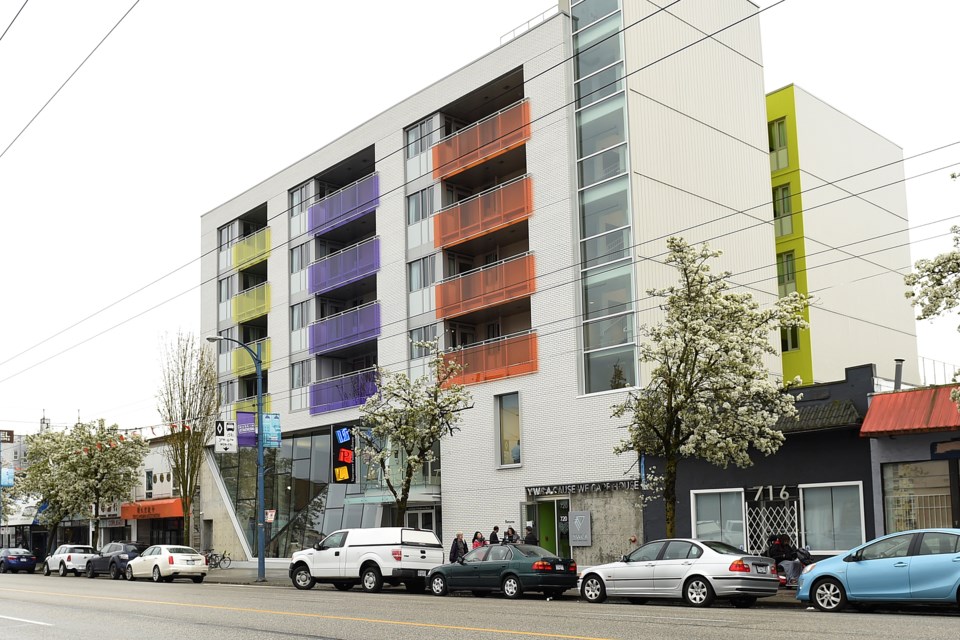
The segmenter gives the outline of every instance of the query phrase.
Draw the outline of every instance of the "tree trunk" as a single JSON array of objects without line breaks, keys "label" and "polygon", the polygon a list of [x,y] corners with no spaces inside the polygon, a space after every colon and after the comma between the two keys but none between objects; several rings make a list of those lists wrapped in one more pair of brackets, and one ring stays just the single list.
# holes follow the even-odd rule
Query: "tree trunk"
[{"label": "tree trunk", "polygon": [[91,546],[97,549],[98,547],[99,525],[99,516],[100,512],[99,505],[99,496],[95,496],[93,520],[93,530],[91,538]]},{"label": "tree trunk", "polygon": [[663,492],[665,511],[666,537],[669,538],[675,537],[676,527],[676,499],[677,461],[676,454],[668,454],[665,461],[664,485]]}]

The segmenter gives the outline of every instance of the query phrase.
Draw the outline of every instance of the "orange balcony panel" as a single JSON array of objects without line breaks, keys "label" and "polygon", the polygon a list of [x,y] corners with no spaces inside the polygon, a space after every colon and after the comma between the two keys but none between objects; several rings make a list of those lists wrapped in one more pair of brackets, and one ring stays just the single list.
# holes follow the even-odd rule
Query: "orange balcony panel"
[{"label": "orange balcony panel", "polygon": [[533,209],[532,181],[529,175],[499,187],[486,191],[476,196],[441,211],[434,218],[434,241],[437,248],[456,245],[472,238],[486,234],[529,217]]},{"label": "orange balcony panel", "polygon": [[460,277],[439,283],[435,288],[437,314],[440,319],[458,316],[480,309],[501,304],[507,301],[532,295],[535,290],[535,263],[533,254],[524,254],[520,257],[509,259],[468,273]]},{"label": "orange balcony panel", "polygon": [[530,138],[530,103],[524,100],[441,140],[432,148],[433,176],[435,180],[454,175],[523,144]]},{"label": "orange balcony panel", "polygon": [[536,372],[538,368],[538,346],[536,333],[529,333],[497,340],[488,341],[474,347],[468,347],[450,354],[463,368],[461,374],[451,381],[457,384],[473,384],[508,377]]}]

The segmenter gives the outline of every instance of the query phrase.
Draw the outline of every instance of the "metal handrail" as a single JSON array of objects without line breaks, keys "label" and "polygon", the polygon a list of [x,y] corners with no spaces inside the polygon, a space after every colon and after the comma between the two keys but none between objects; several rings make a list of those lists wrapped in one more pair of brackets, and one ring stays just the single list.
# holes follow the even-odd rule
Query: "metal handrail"
[{"label": "metal handrail", "polygon": [[334,381],[346,378],[352,376],[367,372],[375,372],[377,368],[376,366],[372,366],[367,368],[351,372],[345,374],[341,374],[337,376],[330,377],[315,381],[310,384],[318,384],[326,382]]},{"label": "metal handrail", "polygon": [[324,322],[337,317],[360,310],[373,305],[381,303],[379,299],[354,307],[345,310],[316,320],[308,324],[307,327],[312,326],[321,322]]},{"label": "metal handrail", "polygon": [[489,120],[498,116],[506,111],[511,109],[522,103],[529,101],[529,98],[525,97],[506,107],[465,127],[445,136],[436,142],[433,146],[435,146],[447,140],[463,133]]},{"label": "metal handrail", "polygon": [[328,259],[339,255],[349,250],[359,247],[364,244],[379,239],[379,234],[372,237],[341,249],[337,251],[323,256],[311,262],[308,267]]},{"label": "metal handrail", "polygon": [[233,296],[234,298],[236,297],[252,291],[260,287],[264,287],[270,284],[269,280],[240,291]]},{"label": "metal handrail", "polygon": [[506,263],[532,255],[532,251],[528,250],[528,251],[479,267],[470,270],[453,276],[449,276],[437,282],[436,284],[441,284],[465,277],[485,270],[501,266]]},{"label": "metal handrail", "polygon": [[500,43],[502,45],[529,31],[537,26],[544,23],[548,18],[560,13],[559,6],[555,4],[538,15],[517,27],[511,31],[501,36]]},{"label": "metal handrail", "polygon": [[446,211],[463,205],[476,199],[499,189],[502,189],[517,182],[530,177],[529,172],[523,175],[498,185],[496,185],[469,197],[441,208],[433,215],[436,215]]},{"label": "metal handrail", "polygon": [[453,348],[447,349],[445,353],[450,353],[479,347],[496,342],[505,341],[513,338],[537,333],[535,329],[531,328],[531,329],[524,330],[474,343]]},{"label": "metal handrail", "polygon": [[311,207],[321,203],[328,199],[340,194],[344,191],[357,185],[365,180],[370,179],[378,175],[378,172],[373,172],[346,185],[335,191],[325,195],[323,198],[317,200],[313,204],[309,205]]}]

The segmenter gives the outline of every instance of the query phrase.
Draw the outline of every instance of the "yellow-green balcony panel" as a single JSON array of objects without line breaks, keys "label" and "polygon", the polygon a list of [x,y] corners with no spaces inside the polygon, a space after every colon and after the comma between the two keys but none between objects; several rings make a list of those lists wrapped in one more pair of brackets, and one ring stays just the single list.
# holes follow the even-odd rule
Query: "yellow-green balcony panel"
[{"label": "yellow-green balcony panel", "polygon": [[[246,349],[238,347],[232,351],[232,370],[235,376],[244,376],[254,374],[256,369],[253,359]],[[261,354],[262,370],[265,371],[269,369],[271,360],[271,343],[270,338],[266,338],[259,341],[261,348]],[[247,345],[256,353],[257,341]]]},{"label": "yellow-green balcony panel", "polygon": [[233,297],[233,320],[238,323],[242,323],[267,314],[271,306],[270,285],[266,282],[241,292]]},{"label": "yellow-green balcony panel", "polygon": [[[233,407],[234,419],[236,419],[237,412],[243,412],[256,413],[257,409],[256,402],[256,396],[243,399],[236,402]],[[271,400],[270,395],[265,393],[263,396],[263,412],[267,413],[271,412]]]},{"label": "yellow-green balcony panel", "polygon": [[271,243],[271,231],[269,226],[264,228],[239,240],[232,248],[232,265],[239,270],[246,269],[269,258]]}]

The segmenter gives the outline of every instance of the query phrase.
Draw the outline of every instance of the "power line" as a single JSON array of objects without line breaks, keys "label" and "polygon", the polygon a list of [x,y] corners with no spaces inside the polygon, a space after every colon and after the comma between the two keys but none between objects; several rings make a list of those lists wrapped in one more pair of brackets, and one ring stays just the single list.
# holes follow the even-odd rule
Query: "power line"
[{"label": "power line", "polygon": [[1,159],[7,152],[59,93],[103,43],[138,4],[140,0],[134,0],[133,4],[129,8],[82,61],[38,111],[27,123],[15,137],[0,154]]},{"label": "power line", "polygon": [[17,19],[24,8],[27,4],[29,0],[25,0],[23,4],[17,12],[2,34],[0,34],[0,42],[3,38],[7,33]]}]

